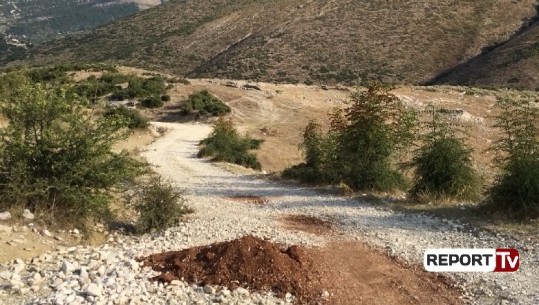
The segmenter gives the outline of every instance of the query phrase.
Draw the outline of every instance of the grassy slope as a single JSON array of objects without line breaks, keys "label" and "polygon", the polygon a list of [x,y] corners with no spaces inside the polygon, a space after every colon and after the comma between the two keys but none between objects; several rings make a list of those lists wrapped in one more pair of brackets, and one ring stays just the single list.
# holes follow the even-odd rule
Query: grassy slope
[{"label": "grassy slope", "polygon": [[534,0],[509,1],[505,0],[462,0],[370,1],[344,0],[331,2],[319,0],[177,0],[140,13],[85,34],[49,43],[37,49],[32,59],[34,63],[50,63],[60,61],[115,61],[130,65],[197,77],[207,76],[285,82],[305,81],[355,83],[375,79],[391,82],[419,83],[424,82],[479,53],[483,47],[506,40],[521,24],[521,18],[535,15]]},{"label": "grassy slope", "polygon": [[464,64],[457,67],[445,75],[436,80],[435,83],[460,84],[465,84],[470,86],[491,87],[508,87],[520,89],[539,89],[539,79],[536,72],[539,71],[539,23],[536,23],[519,35],[513,38],[506,43],[483,55],[475,58]]}]

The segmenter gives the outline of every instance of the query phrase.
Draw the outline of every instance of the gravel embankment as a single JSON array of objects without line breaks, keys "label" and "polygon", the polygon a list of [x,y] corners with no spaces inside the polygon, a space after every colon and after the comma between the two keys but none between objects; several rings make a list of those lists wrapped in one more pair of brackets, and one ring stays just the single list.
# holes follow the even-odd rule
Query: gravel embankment
[{"label": "gravel embankment", "polygon": [[[341,197],[320,194],[305,188],[288,186],[227,172],[205,161],[196,159],[197,143],[211,131],[211,127],[194,124],[158,124],[170,128],[168,134],[151,145],[144,155],[160,174],[170,179],[179,188],[184,189],[190,206],[196,210],[190,221],[160,234],[139,237],[115,236],[115,240],[98,248],[74,247],[43,255],[31,262],[14,263],[0,267],[0,303],[93,304],[123,304],[130,300],[137,304],[211,304],[215,302],[230,304],[286,304],[272,296],[249,293],[242,289],[231,292],[213,287],[196,288],[181,282],[165,287],[146,280],[157,274],[147,268],[141,268],[134,258],[169,250],[177,250],[232,239],[251,234],[286,244],[322,245],[327,237],[286,230],[280,226],[278,219],[284,214],[306,214],[335,220],[343,231],[340,237],[363,240],[386,249],[389,253],[421,264],[424,250],[428,248],[488,248],[517,247],[521,253],[521,271],[511,274],[457,274],[456,279],[466,288],[474,304],[539,304],[539,251],[535,244],[524,244],[506,236],[496,236],[460,224],[423,215],[402,214],[375,208],[368,204]],[[269,200],[267,204],[259,205],[240,203],[227,199],[228,196],[251,196],[262,196]]]}]

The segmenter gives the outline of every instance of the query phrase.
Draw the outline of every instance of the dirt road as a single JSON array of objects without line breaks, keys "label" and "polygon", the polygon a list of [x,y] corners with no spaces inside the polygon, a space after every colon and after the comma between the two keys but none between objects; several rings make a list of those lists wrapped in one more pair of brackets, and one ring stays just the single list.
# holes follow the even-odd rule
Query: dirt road
[{"label": "dirt road", "polygon": [[[241,232],[251,233],[289,244],[300,243],[311,245],[324,245],[331,242],[357,240],[387,251],[392,255],[417,264],[421,264],[423,252],[429,248],[485,248],[516,247],[521,250],[522,267],[519,272],[512,274],[459,274],[453,278],[465,287],[475,303],[491,304],[497,302],[536,304],[539,300],[539,291],[536,285],[539,281],[537,248],[530,245],[522,245],[508,236],[495,236],[462,224],[423,215],[402,214],[376,208],[367,203],[361,203],[355,200],[317,193],[306,188],[283,185],[227,172],[206,161],[196,159],[197,143],[211,131],[210,126],[195,124],[178,124],[156,123],[170,129],[168,135],[154,143],[145,155],[152,164],[158,166],[158,172],[172,180],[179,187],[186,189],[188,199],[197,211],[196,218],[212,220],[205,233],[211,236],[241,235]],[[282,219],[290,214],[302,214],[332,221],[338,225],[335,234],[321,235],[283,229]],[[375,269],[370,278],[356,277],[358,281],[392,282],[391,273],[377,273]],[[263,198],[265,203],[257,205],[230,200],[230,198]],[[405,287],[402,291],[409,294],[409,285],[419,280],[416,277],[398,285]],[[362,251],[379,258],[372,261],[381,263],[380,252]],[[353,258],[355,253],[349,252],[348,257]],[[355,263],[370,261],[366,258]],[[392,268],[403,269],[396,265]]]}]

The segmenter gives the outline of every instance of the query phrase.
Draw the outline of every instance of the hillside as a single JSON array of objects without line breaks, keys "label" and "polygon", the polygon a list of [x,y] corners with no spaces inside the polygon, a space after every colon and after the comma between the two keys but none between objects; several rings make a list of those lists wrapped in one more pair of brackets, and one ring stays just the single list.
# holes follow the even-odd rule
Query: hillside
[{"label": "hillside", "polygon": [[139,11],[161,3],[161,0],[51,0],[44,1],[36,0],[8,0],[0,2],[0,32],[9,38],[7,42],[18,41],[30,44],[37,44],[66,34],[94,28],[117,19],[131,15]]},{"label": "hillside", "polygon": [[539,70],[539,23],[536,22],[524,31],[486,54],[478,56],[467,62],[454,68],[432,81],[432,83],[445,84],[463,84],[471,86],[492,87],[508,87],[520,89],[530,89],[535,90],[539,89],[539,80],[537,73]]},{"label": "hillside", "polygon": [[107,61],[170,72],[191,77],[212,77],[295,83],[300,82],[360,84],[374,79],[397,83],[423,83],[479,54],[484,47],[506,41],[522,24],[522,20],[535,15],[536,0],[510,1],[506,0],[478,1],[461,0],[369,1],[346,0],[340,1],[305,0],[208,0],[202,1],[173,1],[112,23],[82,35],[72,36],[37,47],[25,63],[46,64],[50,63],[80,61],[88,62]]}]

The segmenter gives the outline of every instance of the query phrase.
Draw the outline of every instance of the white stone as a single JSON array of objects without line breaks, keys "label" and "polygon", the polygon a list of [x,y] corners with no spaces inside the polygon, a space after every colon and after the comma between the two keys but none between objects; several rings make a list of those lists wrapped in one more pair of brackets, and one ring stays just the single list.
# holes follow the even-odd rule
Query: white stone
[{"label": "white stone", "polygon": [[29,220],[34,220],[35,217],[33,213],[32,213],[27,209],[24,210],[22,215],[24,219]]},{"label": "white stone", "polygon": [[0,272],[0,278],[6,280],[10,280],[12,277],[12,273],[8,271],[4,271]]},{"label": "white stone", "polygon": [[13,265],[12,266],[12,272],[17,274],[23,271],[24,269],[25,271],[25,265],[24,263],[20,264],[22,263],[17,263]]},{"label": "white stone", "polygon": [[63,261],[61,267],[61,271],[65,274],[71,273],[75,271],[76,269],[74,265],[68,261]]},{"label": "white stone", "polygon": [[5,211],[5,212],[0,213],[0,220],[3,221],[11,219],[11,213],[9,211]]},{"label": "white stone", "polygon": [[90,296],[94,297],[98,297],[102,295],[102,291],[101,287],[94,283],[90,283],[86,291],[86,293]]},{"label": "white stone", "polygon": [[42,235],[49,237],[53,236],[52,235],[47,229],[44,229],[41,231]]}]

